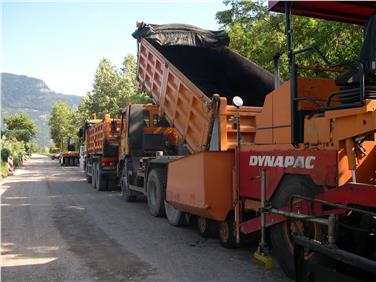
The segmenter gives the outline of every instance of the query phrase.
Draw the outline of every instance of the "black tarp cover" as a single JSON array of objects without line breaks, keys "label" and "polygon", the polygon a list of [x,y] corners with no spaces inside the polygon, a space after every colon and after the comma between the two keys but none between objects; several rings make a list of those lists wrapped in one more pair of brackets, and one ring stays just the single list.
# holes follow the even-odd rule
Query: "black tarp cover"
[{"label": "black tarp cover", "polygon": [[229,42],[229,38],[226,32],[222,31],[212,31],[199,28],[194,26],[183,24],[172,24],[158,25],[146,24],[142,22],[137,24],[138,28],[132,35],[136,39],[144,38],[165,46],[174,46],[179,45],[197,47],[211,47],[228,46]]}]

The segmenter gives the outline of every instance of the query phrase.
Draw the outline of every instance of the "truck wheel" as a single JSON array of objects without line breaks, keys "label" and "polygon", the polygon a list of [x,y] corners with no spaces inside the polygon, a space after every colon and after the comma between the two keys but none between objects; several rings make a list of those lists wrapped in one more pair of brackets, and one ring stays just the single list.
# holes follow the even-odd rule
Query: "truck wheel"
[{"label": "truck wheel", "polygon": [[97,164],[96,173],[97,177],[96,184],[96,189],[99,191],[104,191],[108,190],[108,178],[104,175],[101,172],[100,167],[99,169],[99,164]]},{"label": "truck wheel", "polygon": [[[321,242],[325,235],[324,231],[320,225],[314,223],[304,222],[300,220],[289,220],[271,227],[270,230],[270,235],[273,251],[282,269],[286,275],[293,279],[295,275],[294,262],[294,247],[292,239],[292,234],[300,234]],[[299,195],[309,197],[313,197],[317,194],[323,191],[322,187],[315,185],[309,177],[303,176],[290,175],[284,178],[282,182],[279,186],[272,199],[272,207],[277,209],[287,206],[292,195]],[[316,261],[319,259],[319,255],[307,250],[304,252],[304,260]]]},{"label": "truck wheel", "polygon": [[[225,221],[219,222],[218,231],[219,239],[222,246],[226,248],[234,248],[238,247],[237,243],[236,242],[236,229],[235,224],[234,215],[231,211],[227,217]],[[242,240],[243,235],[240,239],[241,242]]]},{"label": "truck wheel", "polygon": [[122,195],[125,201],[129,202],[133,202],[137,200],[137,195],[133,194],[135,193],[129,189],[128,177],[127,172],[127,167],[124,167],[122,171],[122,173],[120,183]]},{"label": "truck wheel", "polygon": [[96,177],[97,179],[96,174],[96,164],[94,163],[92,163],[92,187],[96,189]]},{"label": "truck wheel", "polygon": [[164,169],[160,168],[153,168],[149,174],[147,182],[147,199],[149,210],[152,215],[156,217],[161,217],[165,215],[165,206],[164,206],[166,190],[166,173]]},{"label": "truck wheel", "polygon": [[169,223],[174,226],[183,226],[186,222],[187,216],[186,218],[186,213],[183,212],[177,209],[170,204],[166,201],[165,202],[165,212]]},{"label": "truck wheel", "polygon": [[215,237],[218,232],[218,225],[216,221],[202,217],[197,217],[197,223],[198,231],[200,235],[206,238]]},{"label": "truck wheel", "polygon": [[91,176],[86,173],[86,177],[87,183],[92,183],[92,176]]},{"label": "truck wheel", "polygon": [[92,175],[89,175],[88,172],[88,166],[86,166],[85,173],[86,175],[86,179],[88,183],[92,183]]}]

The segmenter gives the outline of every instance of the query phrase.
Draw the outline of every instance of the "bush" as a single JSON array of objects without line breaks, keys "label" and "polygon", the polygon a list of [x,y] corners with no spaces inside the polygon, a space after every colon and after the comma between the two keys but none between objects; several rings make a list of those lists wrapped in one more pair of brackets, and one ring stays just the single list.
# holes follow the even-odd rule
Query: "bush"
[{"label": "bush", "polygon": [[1,176],[4,177],[8,176],[8,168],[7,164],[2,164],[1,167]]},{"label": "bush", "polygon": [[7,159],[9,155],[13,155],[13,163],[14,167],[18,166],[18,155],[20,151],[24,156],[25,154],[25,143],[14,139],[7,139],[3,137],[0,142],[1,152],[1,158],[3,162],[7,162]]},{"label": "bush", "polygon": [[8,157],[11,153],[11,151],[7,148],[2,148],[1,151],[1,158],[3,162],[7,162],[8,158]]},{"label": "bush", "polygon": [[18,154],[17,153],[13,153],[13,167],[15,167],[13,168],[18,167],[19,162],[18,159]]}]

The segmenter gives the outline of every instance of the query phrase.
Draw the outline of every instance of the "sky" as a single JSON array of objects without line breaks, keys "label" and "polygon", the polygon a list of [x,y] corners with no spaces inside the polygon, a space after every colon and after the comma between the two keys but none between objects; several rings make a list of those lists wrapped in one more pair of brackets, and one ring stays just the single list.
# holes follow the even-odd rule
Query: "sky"
[{"label": "sky", "polygon": [[111,60],[116,66],[120,66],[126,54],[130,53],[136,55],[137,49],[136,40],[130,35],[134,30],[137,21],[156,24],[177,23],[184,23],[198,26],[202,28],[216,30],[221,28],[215,19],[216,12],[227,9],[221,0],[187,1],[149,0],[129,1],[125,0],[110,3],[100,2],[76,2],[72,1],[60,2],[45,1],[39,2],[1,2],[2,21],[1,44],[1,71],[43,79],[53,91],[65,94],[85,95],[91,89],[95,71],[101,58],[105,57]]}]

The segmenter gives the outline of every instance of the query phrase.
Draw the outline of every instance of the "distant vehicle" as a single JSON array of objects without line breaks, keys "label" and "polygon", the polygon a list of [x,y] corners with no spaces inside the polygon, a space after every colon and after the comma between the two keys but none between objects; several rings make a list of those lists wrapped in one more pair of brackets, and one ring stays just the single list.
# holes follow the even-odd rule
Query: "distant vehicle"
[{"label": "distant vehicle", "polygon": [[62,152],[59,159],[62,166],[75,166],[79,165],[79,141],[77,137],[64,136],[63,138],[62,136],[61,144]]},{"label": "distant vehicle", "polygon": [[60,158],[60,154],[61,152],[60,148],[56,147],[52,147],[50,150],[50,156],[52,160],[58,159]]}]

